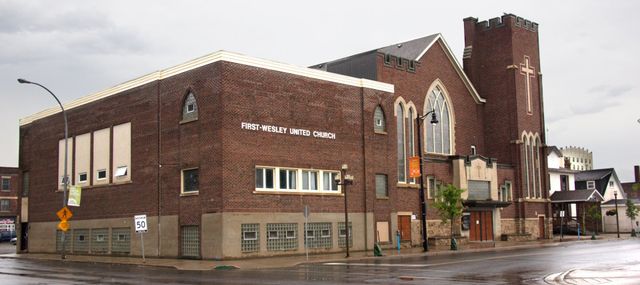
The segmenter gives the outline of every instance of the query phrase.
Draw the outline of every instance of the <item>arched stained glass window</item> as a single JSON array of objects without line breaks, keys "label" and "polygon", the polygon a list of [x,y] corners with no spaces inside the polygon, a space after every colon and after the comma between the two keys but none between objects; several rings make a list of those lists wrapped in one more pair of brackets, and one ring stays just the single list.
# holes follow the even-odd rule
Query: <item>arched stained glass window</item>
[{"label": "arched stained glass window", "polygon": [[198,118],[198,108],[195,96],[192,92],[190,92],[185,99],[182,110],[182,119],[183,121],[188,120],[194,120]]},{"label": "arched stained glass window", "polygon": [[400,182],[406,182],[406,158],[405,135],[405,121],[404,108],[402,104],[396,104],[396,119],[397,123],[396,127],[397,133],[397,154],[398,164],[397,162],[398,180]]},{"label": "arched stained glass window", "polygon": [[439,87],[435,87],[428,95],[425,103],[427,112],[433,110],[435,111],[439,123],[434,125],[425,122],[426,129],[425,134],[426,138],[425,139],[427,152],[441,154],[452,154],[451,144],[452,140],[451,127],[451,120],[450,118],[451,114],[449,105],[442,91]]}]

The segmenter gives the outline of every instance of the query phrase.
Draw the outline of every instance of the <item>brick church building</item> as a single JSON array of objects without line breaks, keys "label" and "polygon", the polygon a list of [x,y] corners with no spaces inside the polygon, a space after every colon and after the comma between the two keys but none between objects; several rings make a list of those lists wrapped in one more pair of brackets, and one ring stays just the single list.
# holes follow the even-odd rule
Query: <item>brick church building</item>
[{"label": "brick church building", "polygon": [[[141,255],[141,237],[134,232],[134,215],[147,214],[148,230],[143,236],[146,256],[216,259],[276,255],[342,251],[348,242],[352,250],[371,250],[375,241],[393,247],[398,235],[404,245],[419,246],[422,242],[419,179],[409,177],[409,157],[418,156],[418,136],[422,140],[428,238],[448,237],[449,225],[442,225],[432,205],[439,185],[451,184],[464,189],[464,215],[455,228],[462,241],[477,242],[505,239],[528,239],[549,238],[551,222],[546,165],[543,106],[537,24],[508,13],[502,17],[480,22],[474,18],[464,18],[465,48],[461,67],[440,33],[305,68],[220,51],[165,70],[158,71],[65,104],[69,123],[69,184],[82,187],[81,207],[70,207],[73,213],[65,247],[70,252],[88,254]],[[20,170],[29,177],[28,217],[21,217],[22,231],[29,231],[29,252],[54,252],[62,248],[62,236],[55,213],[61,207],[64,152],[64,126],[60,109],[52,108],[20,120]],[[334,182],[344,165],[354,184],[343,186]],[[345,234],[343,189],[348,192],[349,240]],[[419,130],[415,119],[432,110],[439,123],[430,125],[431,114]],[[310,213],[305,220],[305,205]]]}]

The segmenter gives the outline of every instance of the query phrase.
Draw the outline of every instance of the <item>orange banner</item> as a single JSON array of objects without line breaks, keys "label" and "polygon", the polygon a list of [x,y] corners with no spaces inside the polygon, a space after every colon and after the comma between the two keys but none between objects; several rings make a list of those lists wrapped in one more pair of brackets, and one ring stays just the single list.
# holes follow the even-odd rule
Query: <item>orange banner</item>
[{"label": "orange banner", "polygon": [[420,161],[419,157],[415,156],[413,157],[409,157],[409,177],[414,178],[420,177],[421,175],[420,165]]}]

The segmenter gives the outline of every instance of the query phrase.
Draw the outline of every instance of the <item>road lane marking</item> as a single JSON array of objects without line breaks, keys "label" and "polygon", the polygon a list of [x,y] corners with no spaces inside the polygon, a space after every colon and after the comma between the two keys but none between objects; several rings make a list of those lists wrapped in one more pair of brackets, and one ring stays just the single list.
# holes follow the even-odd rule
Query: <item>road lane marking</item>
[{"label": "road lane marking", "polygon": [[483,258],[470,259],[455,261],[444,262],[429,264],[404,264],[382,263],[355,263],[335,262],[323,263],[323,265],[334,266],[361,266],[384,267],[393,267],[416,268],[421,268],[438,266],[465,263],[483,261],[489,260],[504,259],[516,257],[532,256],[541,255],[549,255],[552,253],[531,253],[527,254],[520,254],[500,256]]}]

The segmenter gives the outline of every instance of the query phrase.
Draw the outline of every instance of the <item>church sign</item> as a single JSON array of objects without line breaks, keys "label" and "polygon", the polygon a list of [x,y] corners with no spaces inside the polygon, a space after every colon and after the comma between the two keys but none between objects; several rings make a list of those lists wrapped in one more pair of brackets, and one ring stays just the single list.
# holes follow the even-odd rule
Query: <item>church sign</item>
[{"label": "church sign", "polygon": [[322,139],[336,139],[336,134],[331,132],[315,130],[302,129],[298,128],[291,128],[279,126],[263,124],[245,122],[241,122],[241,129],[254,131],[258,131],[272,133],[297,136],[312,137]]}]

